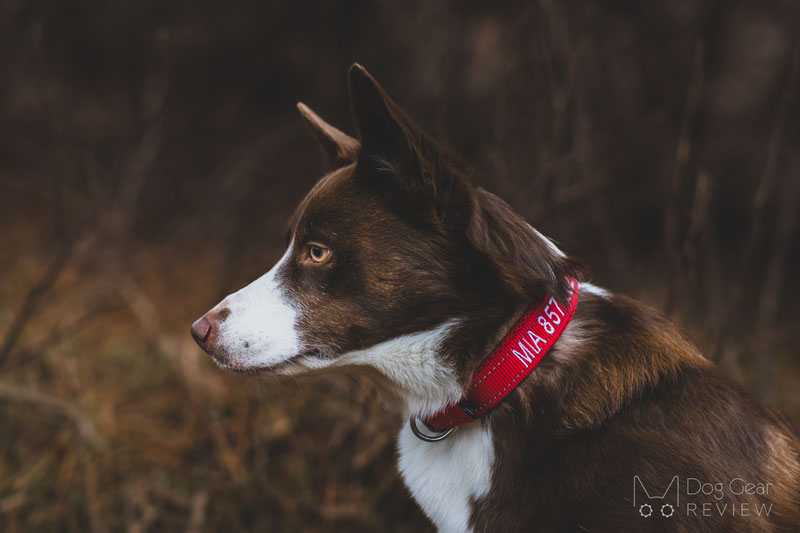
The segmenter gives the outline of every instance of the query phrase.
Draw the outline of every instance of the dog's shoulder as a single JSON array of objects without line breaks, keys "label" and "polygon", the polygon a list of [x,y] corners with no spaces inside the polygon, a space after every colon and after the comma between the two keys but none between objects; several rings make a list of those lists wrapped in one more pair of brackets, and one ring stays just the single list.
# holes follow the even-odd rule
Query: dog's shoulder
[{"label": "dog's shoulder", "polygon": [[[475,530],[518,529],[534,523],[554,530],[602,527],[628,529],[632,518],[630,492],[635,476],[645,485],[663,487],[675,478],[732,481],[736,476],[782,487],[771,498],[775,511],[769,516],[748,517],[748,527],[768,527],[797,520],[797,496],[800,485],[800,449],[784,424],[702,356],[690,338],[660,313],[626,297],[592,289],[584,291],[576,315],[554,348],[527,381],[491,414],[494,460],[491,491],[474,508]],[[731,516],[716,516],[701,524],[724,529]],[[690,529],[699,525],[684,514],[671,520]],[[513,505],[518,494],[527,494],[525,506]],[[744,501],[754,506],[758,499],[745,496]],[[657,523],[655,519],[643,524],[644,530]],[[491,523],[502,515],[504,524]]]}]

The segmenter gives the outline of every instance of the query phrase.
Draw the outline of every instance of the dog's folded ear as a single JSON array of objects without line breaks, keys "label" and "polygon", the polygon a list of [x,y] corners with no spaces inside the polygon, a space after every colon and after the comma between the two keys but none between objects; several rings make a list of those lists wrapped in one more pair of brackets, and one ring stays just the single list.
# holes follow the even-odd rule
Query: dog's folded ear
[{"label": "dog's folded ear", "polygon": [[509,291],[525,300],[534,301],[545,293],[555,295],[562,303],[566,303],[569,286],[565,277],[570,276],[581,280],[581,266],[552,245],[505,202],[494,195],[482,189],[475,189],[476,206],[467,231],[468,238],[478,252],[490,261],[501,282]]},{"label": "dog's folded ear", "polygon": [[326,122],[302,102],[298,102],[297,107],[312,133],[322,147],[329,165],[334,169],[355,163],[360,146],[358,141]]},{"label": "dog's folded ear", "polygon": [[387,94],[376,80],[360,65],[354,63],[349,72],[349,85],[353,117],[360,135],[361,150],[358,157],[358,165],[374,178],[372,182],[383,192],[388,194],[390,201],[400,204],[405,211],[414,212],[425,221],[440,226],[444,224],[451,225],[465,221],[462,208],[469,208],[469,186],[459,169],[464,169],[456,157],[445,150],[423,132]]}]

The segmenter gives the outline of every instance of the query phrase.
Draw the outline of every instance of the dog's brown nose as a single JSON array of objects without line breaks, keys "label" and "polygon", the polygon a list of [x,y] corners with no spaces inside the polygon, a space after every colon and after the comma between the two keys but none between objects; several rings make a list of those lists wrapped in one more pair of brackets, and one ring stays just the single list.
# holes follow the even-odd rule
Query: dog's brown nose
[{"label": "dog's brown nose", "polygon": [[192,324],[191,331],[192,336],[201,348],[205,348],[205,342],[208,338],[212,328],[211,322],[204,316],[203,316]]}]

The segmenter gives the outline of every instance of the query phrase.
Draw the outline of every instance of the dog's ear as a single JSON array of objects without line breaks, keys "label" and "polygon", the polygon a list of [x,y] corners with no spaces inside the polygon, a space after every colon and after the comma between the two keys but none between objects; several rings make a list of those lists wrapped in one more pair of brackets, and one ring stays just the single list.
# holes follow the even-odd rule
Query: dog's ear
[{"label": "dog's ear", "polygon": [[420,131],[405,113],[388,95],[376,80],[360,64],[353,64],[348,73],[351,104],[354,119],[360,134],[360,140],[365,151],[375,157],[383,157],[400,162],[406,158],[411,157],[420,140]]},{"label": "dog's ear", "polygon": [[[563,302],[567,293],[566,275],[579,276],[579,266],[570,259],[554,251],[543,238],[502,200],[473,185],[463,163],[422,132],[362,66],[354,64],[349,71],[350,96],[353,115],[360,134],[361,150],[358,157],[358,169],[365,166],[363,174],[382,191],[388,194],[389,201],[407,212],[415,214],[416,218],[448,231],[460,233],[488,263],[503,285],[511,292],[526,300],[546,292],[557,295]],[[483,268],[475,268],[475,275],[488,274]]]},{"label": "dog's ear", "polygon": [[297,108],[305,120],[311,132],[322,147],[329,164],[333,169],[339,168],[356,162],[358,151],[360,146],[358,141],[326,122],[302,102],[297,102]]},{"label": "dog's ear", "polygon": [[358,158],[358,165],[367,170],[382,191],[389,194],[391,201],[400,203],[405,211],[414,211],[428,221],[440,226],[448,218],[448,222],[454,223],[459,219],[457,205],[468,203],[468,185],[460,173],[461,166],[457,159],[424,133],[386,93],[377,81],[360,65],[354,63],[349,72],[349,86],[353,117],[360,135],[361,149]]},{"label": "dog's ear", "polygon": [[485,190],[475,188],[475,207],[467,231],[467,237],[478,252],[490,261],[501,282],[512,294],[529,301],[547,294],[555,295],[562,303],[566,302],[569,287],[565,276],[581,279],[581,268],[579,264],[559,251],[531,226],[503,200]]}]

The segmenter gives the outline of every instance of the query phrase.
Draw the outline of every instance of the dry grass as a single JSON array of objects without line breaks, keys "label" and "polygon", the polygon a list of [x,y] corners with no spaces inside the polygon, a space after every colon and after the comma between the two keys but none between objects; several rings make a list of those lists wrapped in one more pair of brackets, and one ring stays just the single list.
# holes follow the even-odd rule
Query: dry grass
[{"label": "dry grass", "polygon": [[197,1],[191,8],[150,0],[87,7],[77,0],[56,3],[8,2],[0,19],[0,363],[0,531],[416,531],[431,529],[394,472],[393,436],[400,424],[378,405],[370,382],[343,375],[289,382],[228,375],[218,369],[189,339],[189,324],[218,300],[262,272],[279,256],[283,222],[321,171],[314,147],[294,111],[294,100],[303,99],[346,130],[345,68],[355,59],[365,64],[426,129],[469,158],[479,180],[587,264],[596,283],[633,296],[670,314],[722,368],[759,396],[800,420],[798,341],[800,243],[797,216],[800,193],[800,102],[797,97],[800,13],[790,2],[664,2],[608,6],[587,0],[483,4],[469,8],[441,3],[398,9],[393,2],[362,3],[357,14],[343,4],[321,3],[309,14],[305,3],[286,3],[277,17],[272,3],[225,4]]},{"label": "dry grass", "polygon": [[[92,274],[93,261],[86,257],[63,270],[5,367],[0,385],[0,432],[7,437],[0,462],[0,522],[4,531],[209,530],[310,531],[335,529],[381,530],[387,515],[405,517],[398,531],[428,527],[409,499],[393,468],[393,436],[399,421],[387,416],[376,402],[372,387],[367,381],[337,377],[310,380],[302,384],[228,375],[216,368],[187,335],[187,323],[215,295],[198,291],[215,272],[200,256],[177,257],[164,248],[124,256],[127,265],[144,265],[100,277]],[[5,272],[3,302],[19,302],[40,273],[22,260]],[[180,266],[195,265],[189,275]],[[9,316],[14,307],[3,308],[3,316]]]}]

